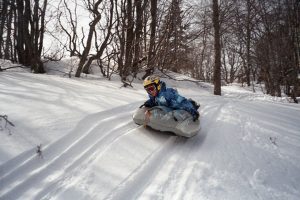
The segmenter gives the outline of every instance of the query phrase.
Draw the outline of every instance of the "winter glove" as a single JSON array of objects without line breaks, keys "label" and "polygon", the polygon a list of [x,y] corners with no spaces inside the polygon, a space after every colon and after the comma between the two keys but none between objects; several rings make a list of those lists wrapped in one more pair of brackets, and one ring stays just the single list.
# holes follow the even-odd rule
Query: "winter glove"
[{"label": "winter glove", "polygon": [[199,119],[199,112],[197,110],[193,115],[193,120],[194,122]]},{"label": "winter glove", "polygon": [[150,103],[147,101],[145,103],[144,101],[144,105],[143,103],[139,108],[146,107],[152,107]]},{"label": "winter glove", "polygon": [[143,105],[146,107],[149,107],[150,108],[154,106],[148,101],[146,101],[146,103],[145,101]]}]

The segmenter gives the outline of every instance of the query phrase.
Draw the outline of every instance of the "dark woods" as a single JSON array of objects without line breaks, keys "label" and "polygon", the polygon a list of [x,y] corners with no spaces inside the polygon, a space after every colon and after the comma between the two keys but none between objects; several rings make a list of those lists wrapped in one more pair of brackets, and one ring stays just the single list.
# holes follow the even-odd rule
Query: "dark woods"
[{"label": "dark woods", "polygon": [[26,66],[30,66],[33,72],[38,73],[44,73],[43,64],[41,60],[41,55],[43,46],[43,42],[45,27],[45,15],[47,4],[47,0],[42,1],[36,0],[33,1],[27,0],[20,1],[16,0],[1,0],[0,31],[0,58],[4,59],[8,59],[17,62]]},{"label": "dark woods", "polygon": [[[252,86],[261,82],[265,88],[265,92],[274,96],[281,96],[282,92],[292,97],[296,101],[296,96],[300,96],[299,78],[300,30],[300,6],[298,0],[254,0],[202,1],[194,2],[178,0],[49,0],[0,0],[0,58],[10,60],[30,67],[34,73],[45,73],[43,62],[48,59],[55,60],[65,56],[75,56],[79,58],[74,76],[79,77],[83,73],[91,73],[91,66],[98,66],[105,77],[110,78],[111,74],[118,73],[125,83],[131,82],[140,70],[146,71],[146,75],[153,73],[154,69],[167,70],[186,74],[197,79],[215,84],[215,94],[221,94],[220,85],[236,82]],[[55,49],[44,44],[45,38],[60,47]],[[82,19],[82,12],[87,13],[88,18]]]}]

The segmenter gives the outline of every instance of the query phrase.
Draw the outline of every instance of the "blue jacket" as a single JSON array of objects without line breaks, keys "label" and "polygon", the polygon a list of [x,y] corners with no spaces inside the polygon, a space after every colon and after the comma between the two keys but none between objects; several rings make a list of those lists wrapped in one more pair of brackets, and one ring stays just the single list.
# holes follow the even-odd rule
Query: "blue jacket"
[{"label": "blue jacket", "polygon": [[198,112],[194,106],[189,100],[182,96],[178,94],[178,93],[175,89],[171,88],[166,88],[166,86],[165,82],[161,81],[161,88],[157,96],[155,97],[151,97],[153,96],[149,95],[149,99],[146,101],[144,105],[148,107],[161,106],[165,106],[170,108],[174,110],[179,110],[177,109],[185,110],[191,114],[193,116],[197,115],[199,113]]}]

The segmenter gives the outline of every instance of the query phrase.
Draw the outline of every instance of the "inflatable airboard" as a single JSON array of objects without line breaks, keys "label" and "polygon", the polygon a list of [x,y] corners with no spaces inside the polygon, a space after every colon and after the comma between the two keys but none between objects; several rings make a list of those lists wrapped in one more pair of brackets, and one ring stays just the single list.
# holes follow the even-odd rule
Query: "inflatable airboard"
[{"label": "inflatable airboard", "polygon": [[[200,120],[193,121],[191,114],[184,110],[172,110],[169,108],[162,106],[155,106],[157,107],[149,108],[145,107],[137,109],[133,116],[133,119],[136,124],[142,125],[146,125],[156,130],[172,132],[177,135],[187,137],[191,137],[195,135],[199,132],[200,128]],[[149,118],[146,119],[145,111],[149,110],[151,114]]]}]

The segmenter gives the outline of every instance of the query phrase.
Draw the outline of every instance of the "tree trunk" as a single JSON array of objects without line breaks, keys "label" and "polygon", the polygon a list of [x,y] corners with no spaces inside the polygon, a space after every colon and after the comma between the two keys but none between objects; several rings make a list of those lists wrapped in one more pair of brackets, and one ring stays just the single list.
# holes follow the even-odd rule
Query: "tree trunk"
[{"label": "tree trunk", "polygon": [[109,38],[110,40],[111,33],[113,22],[113,16],[114,4],[113,0],[110,0],[111,7],[110,8],[110,16],[108,17],[109,19],[107,30],[107,32],[104,40],[101,45],[99,50],[97,46],[97,53],[89,58],[87,62],[85,63],[84,68],[84,72],[89,70],[90,66],[94,60],[100,60],[103,53],[108,44]]},{"label": "tree trunk", "polygon": [[154,53],[155,41],[156,30],[157,20],[157,0],[151,0],[151,12],[151,22],[150,27],[151,31],[150,36],[150,41],[148,53],[148,60],[146,73],[143,78],[143,79],[147,77],[148,76],[153,73],[154,69],[154,63],[155,51]]},{"label": "tree trunk", "polygon": [[[7,34],[5,47],[4,52],[4,59],[12,60],[12,58],[10,52],[11,51],[13,51],[12,45],[11,34],[12,30],[12,26],[13,12],[12,8],[11,6],[8,13],[7,28]],[[0,57],[1,59],[1,55]]]},{"label": "tree trunk", "polygon": [[101,19],[101,15],[98,10],[98,7],[102,0],[98,0],[93,6],[93,10],[91,10],[95,16],[95,17],[91,23],[90,22],[90,26],[87,41],[86,40],[86,45],[84,49],[78,65],[78,68],[76,72],[75,77],[80,77],[80,75],[82,71],[83,67],[87,60],[88,56],[89,53],[92,45],[93,33],[94,35],[95,28],[97,24],[100,20]]},{"label": "tree trunk", "polygon": [[25,45],[24,38],[24,30],[23,26],[25,26],[25,20],[23,15],[24,9],[24,2],[22,1],[17,1],[17,24],[16,22],[17,33],[16,38],[17,42],[16,46],[18,57],[18,59],[19,63],[24,64],[25,64],[25,54],[24,43]]},{"label": "tree trunk", "polygon": [[247,0],[247,12],[246,29],[246,65],[245,72],[247,85],[250,86],[251,82],[250,78],[251,72],[251,66],[250,55],[250,51],[251,33],[251,25],[250,27],[251,19],[251,7],[250,0]]},{"label": "tree trunk", "polygon": [[4,28],[6,21],[7,15],[7,11],[8,5],[6,0],[2,1],[0,1],[1,11],[0,18],[1,16],[0,27],[0,58],[3,58],[3,54],[2,51],[4,44],[3,36],[4,32]]},{"label": "tree trunk", "polygon": [[219,11],[218,0],[213,0],[213,17],[214,35],[214,39],[215,57],[214,76],[214,94],[217,95],[221,95],[221,55],[220,36],[220,28],[219,15]]},{"label": "tree trunk", "polygon": [[136,77],[136,75],[138,71],[138,65],[140,57],[141,36],[142,32],[143,25],[142,22],[143,13],[142,6],[142,0],[135,0],[136,10],[136,21],[135,38],[134,51],[133,68],[134,77]]},{"label": "tree trunk", "polygon": [[[16,50],[18,54],[18,58],[20,63],[26,66],[31,66],[31,70],[35,73],[43,73],[45,72],[41,58],[41,51],[43,44],[43,40],[44,28],[40,28],[44,26],[44,17],[46,10],[47,0],[44,0],[44,7],[40,8],[39,4],[40,0],[34,0],[33,4],[30,0],[23,1],[17,1],[17,22],[14,24],[17,29],[15,35],[17,44],[16,45]],[[31,9],[33,5],[33,10]]]},{"label": "tree trunk", "polygon": [[133,21],[132,0],[127,0],[127,11],[126,15],[127,21],[126,40],[125,59],[125,72],[124,70],[122,76],[122,80],[124,80],[125,81],[129,71],[131,71],[132,67],[133,49],[133,43],[134,35],[133,31],[134,25]]}]

